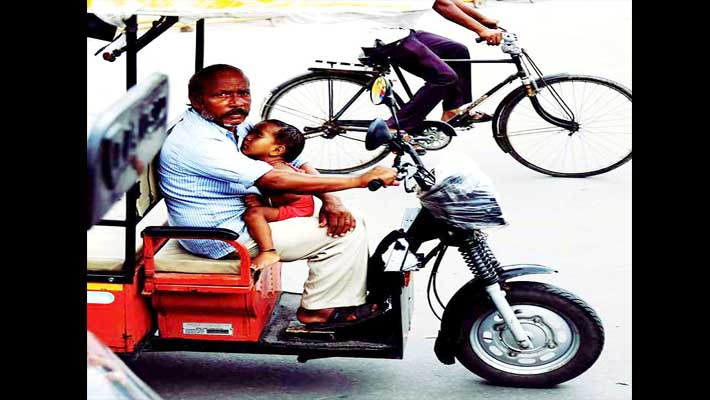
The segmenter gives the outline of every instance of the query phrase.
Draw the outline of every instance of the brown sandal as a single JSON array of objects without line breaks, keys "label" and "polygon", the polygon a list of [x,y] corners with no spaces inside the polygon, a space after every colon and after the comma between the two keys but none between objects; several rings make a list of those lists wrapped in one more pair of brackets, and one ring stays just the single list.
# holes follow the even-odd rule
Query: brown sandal
[{"label": "brown sandal", "polygon": [[[383,314],[379,307],[373,311],[375,305],[366,303],[358,306],[335,307],[325,323],[311,323],[305,324],[306,328],[310,330],[329,330],[341,328],[345,328],[358,325],[378,317]],[[354,316],[356,319],[348,319]]]},{"label": "brown sandal", "polygon": [[476,111],[472,114],[458,115],[452,118],[448,121],[445,121],[455,128],[460,128],[469,127],[473,124],[487,122],[492,120],[494,117],[487,113],[479,111]]}]

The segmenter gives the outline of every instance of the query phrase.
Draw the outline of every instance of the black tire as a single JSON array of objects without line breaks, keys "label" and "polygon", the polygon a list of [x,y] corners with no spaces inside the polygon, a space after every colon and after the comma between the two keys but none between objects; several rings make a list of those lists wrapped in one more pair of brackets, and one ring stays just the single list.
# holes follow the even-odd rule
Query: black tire
[{"label": "black tire", "polygon": [[546,85],[539,81],[538,86],[541,90],[536,96],[545,110],[556,117],[569,119],[557,102],[553,98],[552,87],[571,109],[581,129],[574,133],[546,122],[537,114],[522,88],[514,92],[501,107],[498,130],[505,147],[510,149],[510,155],[527,167],[539,172],[557,177],[586,177],[604,173],[619,167],[631,159],[631,116],[632,95],[629,89],[613,81],[598,77],[578,75],[565,75],[545,79]]},{"label": "black tire", "polygon": [[506,298],[520,320],[523,327],[533,338],[533,349],[514,354],[508,346],[515,342],[490,300],[485,296],[479,297],[465,314],[461,324],[461,334],[456,357],[464,366],[475,374],[495,384],[517,387],[550,387],[574,378],[590,368],[598,358],[604,345],[604,329],[596,313],[583,301],[567,291],[547,284],[523,281],[506,283]]},{"label": "black tire", "polygon": [[[339,131],[340,124],[333,120],[329,105],[329,96],[328,82],[333,82],[333,113],[337,113],[362,87],[366,87],[372,78],[368,75],[360,74],[317,71],[294,78],[274,90],[272,95],[265,103],[262,109],[262,119],[278,119],[295,126],[306,134],[307,142],[301,157],[322,173],[339,174],[354,172],[372,166],[390,154],[386,145],[374,151],[366,151],[364,143],[366,131]],[[388,108],[383,105],[377,106],[371,103],[368,87],[339,119],[364,121],[368,123],[375,118],[387,119],[390,115]],[[335,128],[328,131],[322,131],[309,135],[305,127],[315,128],[324,127],[328,124]],[[401,105],[401,98],[395,94],[396,99]]]}]

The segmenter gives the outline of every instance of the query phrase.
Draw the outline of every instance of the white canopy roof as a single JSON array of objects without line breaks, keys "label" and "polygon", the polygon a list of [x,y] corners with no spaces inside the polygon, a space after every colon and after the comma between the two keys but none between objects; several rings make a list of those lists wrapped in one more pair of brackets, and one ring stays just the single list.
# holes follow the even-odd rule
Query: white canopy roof
[{"label": "white canopy roof", "polygon": [[412,14],[418,15],[432,8],[433,0],[151,0],[88,0],[87,12],[93,13],[110,22],[118,25],[123,18],[133,15],[177,16],[183,19],[218,18],[277,19],[303,23],[318,22],[335,22],[360,18],[384,20],[400,20]]}]

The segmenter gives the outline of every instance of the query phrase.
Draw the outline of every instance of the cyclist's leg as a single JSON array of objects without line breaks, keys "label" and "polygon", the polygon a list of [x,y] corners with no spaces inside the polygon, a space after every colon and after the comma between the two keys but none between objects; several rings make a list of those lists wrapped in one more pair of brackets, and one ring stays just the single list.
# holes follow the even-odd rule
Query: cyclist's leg
[{"label": "cyclist's leg", "polygon": [[[442,104],[445,117],[447,113],[454,114],[459,107],[472,101],[471,86],[471,67],[469,63],[458,63],[447,63],[454,71],[458,77],[457,83],[455,89],[446,93]],[[414,35],[416,39],[425,45],[438,56],[443,59],[470,59],[470,54],[468,49],[465,45],[445,37],[424,31],[416,31]],[[448,118],[441,118],[446,121]],[[449,118],[453,116],[449,114]]]},{"label": "cyclist's leg", "polygon": [[[425,85],[417,91],[410,101],[401,107],[397,115],[402,130],[409,131],[414,130],[428,114],[455,86],[458,79],[456,72],[429,48],[414,37],[410,36],[401,41],[399,45],[388,50],[386,55],[390,57],[391,61],[403,69],[425,80]],[[391,128],[395,123],[391,117],[387,122]]]}]

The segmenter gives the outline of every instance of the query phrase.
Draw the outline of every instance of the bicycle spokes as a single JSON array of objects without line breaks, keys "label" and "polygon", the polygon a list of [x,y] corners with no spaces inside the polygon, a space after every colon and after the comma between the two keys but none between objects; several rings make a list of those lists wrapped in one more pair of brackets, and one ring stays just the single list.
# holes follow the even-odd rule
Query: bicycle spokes
[{"label": "bicycle spokes", "polygon": [[[581,177],[599,174],[620,166],[631,158],[632,119],[631,94],[626,88],[603,78],[584,76],[565,76],[550,77],[545,83],[545,90],[537,94],[536,100],[550,114],[559,118],[565,118],[569,109],[575,117],[576,130],[569,130],[543,119],[532,102],[524,100],[528,97],[522,92],[505,107],[499,123],[499,129],[510,147],[511,155],[526,166],[540,172],[555,176]],[[563,100],[557,102],[557,96]]]},{"label": "bicycle spokes", "polygon": [[277,90],[264,106],[262,117],[279,119],[292,125],[303,131],[308,140],[303,152],[303,157],[320,171],[326,173],[345,173],[361,169],[375,163],[389,154],[386,148],[373,152],[368,152],[363,144],[369,122],[376,117],[387,117],[388,109],[371,104],[367,90],[369,78],[354,76],[341,76],[319,72],[314,72],[296,80],[291,84]]}]

